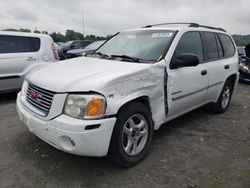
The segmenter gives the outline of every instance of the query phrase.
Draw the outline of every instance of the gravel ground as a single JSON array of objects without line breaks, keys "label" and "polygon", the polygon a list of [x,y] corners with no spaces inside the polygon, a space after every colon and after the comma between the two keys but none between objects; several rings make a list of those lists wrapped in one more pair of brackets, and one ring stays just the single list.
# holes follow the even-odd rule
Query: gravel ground
[{"label": "gravel ground", "polygon": [[10,94],[0,95],[0,187],[155,187],[184,188],[188,187],[217,188],[250,188],[250,84],[240,84],[234,96],[229,109],[224,115],[216,115],[212,114],[204,107],[196,110],[168,123],[155,132],[151,149],[147,158],[136,166],[128,169],[121,168],[110,163],[104,158],[93,158],[74,156],[60,151],[52,147],[29,132],[27,128],[19,121],[15,107],[15,102],[16,94]]}]

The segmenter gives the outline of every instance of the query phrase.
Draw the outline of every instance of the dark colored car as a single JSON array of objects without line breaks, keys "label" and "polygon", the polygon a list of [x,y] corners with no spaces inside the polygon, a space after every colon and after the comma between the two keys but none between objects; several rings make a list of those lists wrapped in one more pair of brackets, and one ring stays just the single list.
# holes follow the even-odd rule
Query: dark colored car
[{"label": "dark colored car", "polygon": [[56,44],[62,47],[64,46],[64,42],[56,42]]},{"label": "dark colored car", "polygon": [[92,43],[94,41],[88,40],[75,40],[73,41],[69,41],[64,44],[63,48],[63,52],[66,54],[67,51],[73,49],[78,49],[83,48]]},{"label": "dark colored car", "polygon": [[89,54],[93,52],[101,46],[105,41],[106,40],[98,40],[100,41],[96,41],[90,44],[84,48],[78,49],[76,49],[68,50],[66,54],[67,56],[67,58],[71,58],[78,57]]},{"label": "dark colored car", "polygon": [[[241,53],[238,50],[239,54],[240,62],[239,66],[240,78],[239,78],[241,81],[245,81],[250,82],[250,56],[249,58],[250,54],[250,44],[248,45],[247,45]],[[243,58],[241,57],[242,55],[243,53]]]}]

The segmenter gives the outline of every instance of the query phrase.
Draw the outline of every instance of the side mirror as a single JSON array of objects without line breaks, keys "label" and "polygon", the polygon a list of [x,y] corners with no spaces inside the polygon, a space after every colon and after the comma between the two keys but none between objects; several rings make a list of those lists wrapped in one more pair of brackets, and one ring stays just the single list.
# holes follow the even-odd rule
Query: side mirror
[{"label": "side mirror", "polygon": [[183,54],[179,56],[176,59],[175,58],[171,64],[171,67],[174,68],[184,67],[197,66],[199,64],[199,60],[197,56],[193,54]]},{"label": "side mirror", "polygon": [[248,44],[245,48],[246,55],[249,59],[250,57],[250,44]]}]

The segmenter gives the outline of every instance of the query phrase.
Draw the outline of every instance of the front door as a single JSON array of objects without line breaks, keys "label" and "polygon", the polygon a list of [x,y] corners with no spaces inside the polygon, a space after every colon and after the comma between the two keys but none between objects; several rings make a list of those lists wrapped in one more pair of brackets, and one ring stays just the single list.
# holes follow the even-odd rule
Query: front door
[{"label": "front door", "polygon": [[203,50],[201,37],[199,32],[186,32],[180,39],[178,43],[171,61],[172,62],[179,56],[183,54],[193,54],[199,57],[200,64],[192,67],[187,67],[171,68],[171,62],[170,64],[170,68],[168,72],[168,101],[169,109],[167,118],[169,119],[184,113],[202,104],[206,99],[207,92],[208,86],[208,79],[206,67],[206,64],[202,63],[204,58],[203,57]]}]

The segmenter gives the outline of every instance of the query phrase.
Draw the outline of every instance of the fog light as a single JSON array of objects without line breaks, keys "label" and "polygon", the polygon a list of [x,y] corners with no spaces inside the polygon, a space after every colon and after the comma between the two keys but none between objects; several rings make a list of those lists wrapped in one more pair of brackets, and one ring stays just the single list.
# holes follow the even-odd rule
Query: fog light
[{"label": "fog light", "polygon": [[67,136],[60,136],[60,142],[62,149],[67,150],[73,150],[76,144],[75,143],[75,142],[71,137]]}]

